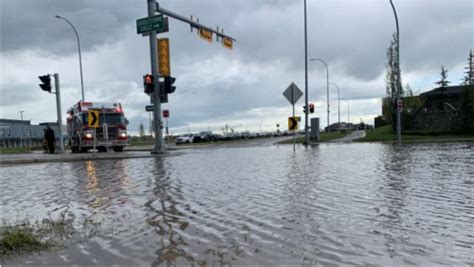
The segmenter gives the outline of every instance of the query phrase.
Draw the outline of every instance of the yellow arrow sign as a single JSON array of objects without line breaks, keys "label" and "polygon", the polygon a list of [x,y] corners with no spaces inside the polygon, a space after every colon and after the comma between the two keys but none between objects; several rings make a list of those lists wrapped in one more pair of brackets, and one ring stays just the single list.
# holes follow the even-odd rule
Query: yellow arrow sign
[{"label": "yellow arrow sign", "polygon": [[169,77],[171,75],[170,70],[170,58],[169,39],[167,38],[157,39],[157,45],[159,66],[159,74],[163,76],[167,76]]},{"label": "yellow arrow sign", "polygon": [[300,117],[296,116],[294,117],[288,117],[288,130],[291,131],[295,131],[299,129],[299,125]]},{"label": "yellow arrow sign", "polygon": [[98,128],[99,126],[99,111],[91,110],[89,110],[88,113],[88,126],[92,128]]}]

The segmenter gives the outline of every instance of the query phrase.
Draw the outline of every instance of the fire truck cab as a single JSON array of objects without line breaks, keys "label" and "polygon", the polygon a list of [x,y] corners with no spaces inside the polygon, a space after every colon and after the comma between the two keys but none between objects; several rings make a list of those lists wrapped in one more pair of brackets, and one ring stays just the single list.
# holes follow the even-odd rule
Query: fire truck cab
[{"label": "fire truck cab", "polygon": [[88,114],[90,110],[99,111],[99,127],[95,128],[96,134],[96,149],[100,152],[104,152],[111,148],[117,152],[121,152],[128,143],[127,126],[128,122],[124,115],[124,111],[120,103],[110,103],[88,102],[80,101],[67,111],[67,121],[68,143],[73,153],[86,152],[94,146],[94,128],[89,127],[88,120]]}]

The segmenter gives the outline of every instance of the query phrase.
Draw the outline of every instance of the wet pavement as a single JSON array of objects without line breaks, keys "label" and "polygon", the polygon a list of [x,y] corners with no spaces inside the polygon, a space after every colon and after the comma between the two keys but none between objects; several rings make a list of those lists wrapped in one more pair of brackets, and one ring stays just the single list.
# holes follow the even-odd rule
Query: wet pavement
[{"label": "wet pavement", "polygon": [[2,199],[1,220],[57,218],[62,214],[70,218],[77,233],[85,232],[84,220],[94,222],[98,229],[94,233],[67,240],[66,246],[55,251],[16,257],[3,264],[132,264],[153,265],[182,264],[205,265],[347,265],[474,265],[474,143],[450,143],[393,145],[376,143],[322,144],[308,147],[298,146],[295,154],[291,145],[228,146],[209,148],[198,148],[162,157],[17,165],[1,167]]}]

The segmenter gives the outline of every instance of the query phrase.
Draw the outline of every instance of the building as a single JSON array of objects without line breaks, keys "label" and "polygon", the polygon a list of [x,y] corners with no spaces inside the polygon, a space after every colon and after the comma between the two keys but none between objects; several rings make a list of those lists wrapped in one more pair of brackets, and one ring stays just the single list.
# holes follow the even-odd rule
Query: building
[{"label": "building", "polygon": [[49,122],[41,123],[38,125],[32,125],[30,120],[26,120],[0,119],[0,147],[20,147],[37,146],[41,146],[43,141],[44,130],[48,125],[54,130],[57,140],[59,140],[59,134],[58,127],[57,123],[51,123]]}]

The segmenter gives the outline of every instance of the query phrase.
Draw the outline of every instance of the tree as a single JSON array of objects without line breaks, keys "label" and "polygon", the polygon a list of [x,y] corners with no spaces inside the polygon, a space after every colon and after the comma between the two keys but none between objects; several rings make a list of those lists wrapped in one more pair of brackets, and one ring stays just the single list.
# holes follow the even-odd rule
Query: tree
[{"label": "tree", "polygon": [[144,126],[142,122],[141,121],[139,127],[138,131],[139,135],[141,138],[143,137],[145,133]]},{"label": "tree", "polygon": [[463,85],[474,85],[474,66],[473,53],[471,48],[468,60],[468,65],[469,66],[465,67],[466,71],[466,75],[463,79]]},{"label": "tree", "polygon": [[229,131],[229,125],[225,124],[222,128],[221,126],[221,130],[222,130],[224,135],[228,135],[227,134]]},{"label": "tree", "polygon": [[437,85],[439,85],[440,88],[444,88],[447,87],[450,82],[450,81],[447,80],[447,74],[448,70],[444,68],[443,64],[441,67],[441,71],[440,76],[441,74],[441,80],[434,83]]},{"label": "tree", "polygon": [[391,99],[395,99],[397,95],[397,85],[399,74],[398,75],[397,65],[398,61],[396,45],[397,45],[396,34],[395,32],[391,41],[386,53],[387,60],[386,69],[387,71],[385,80],[386,82],[386,90],[387,96],[391,98]]},{"label": "tree", "polygon": [[474,84],[472,84],[464,87],[463,94],[463,98],[462,102],[461,109],[463,116],[463,131],[466,133],[474,133]]},{"label": "tree", "polygon": [[410,85],[411,84],[407,83],[403,91],[404,91],[403,95],[413,97],[413,95],[414,95]]}]

